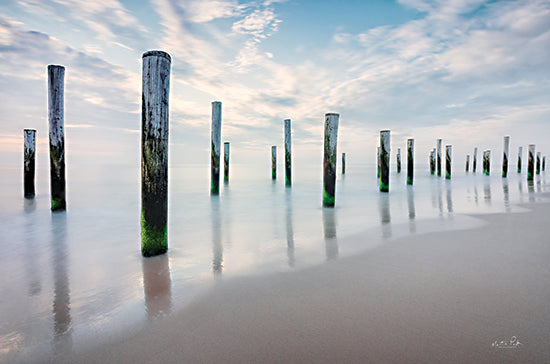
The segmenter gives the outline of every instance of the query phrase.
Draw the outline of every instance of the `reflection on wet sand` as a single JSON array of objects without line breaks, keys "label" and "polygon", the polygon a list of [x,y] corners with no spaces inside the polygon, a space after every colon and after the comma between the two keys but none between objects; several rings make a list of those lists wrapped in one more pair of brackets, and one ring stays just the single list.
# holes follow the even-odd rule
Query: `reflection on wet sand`
[{"label": "reflection on wet sand", "polygon": [[437,189],[438,204],[439,212],[439,216],[443,216],[443,208],[442,193],[441,184],[438,184]]},{"label": "reflection on wet sand", "polygon": [[490,180],[486,180],[484,183],[484,199],[487,205],[491,205],[491,189]]},{"label": "reflection on wet sand", "polygon": [[416,227],[415,218],[416,216],[414,198],[414,191],[412,186],[407,186],[407,198],[408,206],[409,226],[409,230],[412,234],[416,232]]},{"label": "reflection on wet sand", "polygon": [[325,244],[326,256],[326,260],[334,260],[338,258],[339,254],[339,250],[337,238],[336,223],[335,212],[334,208],[323,208],[322,215],[323,213],[323,224]]},{"label": "reflection on wet sand", "polygon": [[535,193],[534,182],[535,181],[530,180],[528,181],[527,181],[529,197],[529,202],[534,202],[535,200],[534,191]]},{"label": "reflection on wet sand", "polygon": [[[41,284],[38,261],[39,261],[38,255],[40,251],[38,244],[39,240],[36,238],[33,220],[27,219],[25,226],[26,233],[24,238],[25,242],[25,252],[26,266],[28,270],[29,284],[29,296],[37,296],[41,291]],[[34,199],[30,199],[24,198],[24,209],[25,213],[32,213],[36,208],[36,204]]]},{"label": "reflection on wet sand", "polygon": [[68,271],[68,259],[67,230],[66,211],[52,213],[52,235],[51,239],[52,251],[52,263],[54,274],[54,294],[53,307],[54,329],[54,336],[53,347],[55,355],[67,353],[72,350],[71,310],[70,301],[70,293]]},{"label": "reflection on wet sand", "polygon": [[146,308],[147,315],[149,319],[169,314],[171,310],[171,280],[168,254],[161,255],[152,257],[142,257],[143,284]]},{"label": "reflection on wet sand", "polygon": [[502,180],[502,184],[504,201],[505,211],[508,212],[510,211],[509,189],[508,179],[507,178],[503,178]]},{"label": "reflection on wet sand", "polygon": [[219,196],[212,196],[211,206],[212,230],[212,251],[213,255],[212,264],[212,270],[215,275],[220,275],[223,271],[223,254],[222,235],[221,222],[219,200]]},{"label": "reflection on wet sand", "polygon": [[385,193],[379,193],[379,209],[382,227],[382,238],[390,238],[392,235],[391,223],[390,206],[389,194]]},{"label": "reflection on wet sand", "polygon": [[474,188],[474,200],[477,206],[478,202],[478,194],[477,185],[475,185]]},{"label": "reflection on wet sand", "polygon": [[286,215],[286,228],[287,250],[287,254],[288,264],[292,269],[295,265],[295,248],[293,226],[293,211],[292,207],[291,190],[286,188],[285,193]]},{"label": "reflection on wet sand", "polygon": [[452,190],[450,182],[447,182],[446,187],[446,193],[447,211],[450,213],[454,212],[453,211],[452,192]]}]

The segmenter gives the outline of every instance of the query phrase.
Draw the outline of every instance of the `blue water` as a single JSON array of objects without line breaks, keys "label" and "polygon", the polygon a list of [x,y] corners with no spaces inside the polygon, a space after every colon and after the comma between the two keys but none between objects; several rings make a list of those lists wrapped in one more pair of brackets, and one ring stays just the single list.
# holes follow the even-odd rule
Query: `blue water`
[{"label": "blue water", "polygon": [[[271,181],[270,165],[262,166],[231,165],[230,183],[221,183],[220,196],[210,196],[209,165],[171,166],[169,173],[169,253],[160,257],[142,259],[140,252],[140,166],[69,166],[67,173],[67,213],[50,213],[48,169],[37,169],[37,195],[34,200],[23,200],[21,168],[4,168],[0,170],[0,334],[0,361],[27,361],[56,355],[110,339],[182,307],[204,290],[214,287],[217,281],[226,277],[289,271],[368,251],[394,237],[428,231],[474,227],[480,220],[463,215],[521,211],[517,204],[544,200],[540,193],[548,191],[545,171],[529,185],[524,175],[511,170],[505,180],[495,171],[492,176],[455,171],[451,181],[430,174],[426,168],[416,168],[414,187],[407,186],[405,170],[399,175],[392,169],[389,194],[379,192],[374,165],[347,164],[347,175],[337,177],[336,208],[321,208],[322,174],[320,166],[294,165],[293,187],[285,187],[282,167],[277,181]],[[362,232],[361,238],[352,238]]]}]

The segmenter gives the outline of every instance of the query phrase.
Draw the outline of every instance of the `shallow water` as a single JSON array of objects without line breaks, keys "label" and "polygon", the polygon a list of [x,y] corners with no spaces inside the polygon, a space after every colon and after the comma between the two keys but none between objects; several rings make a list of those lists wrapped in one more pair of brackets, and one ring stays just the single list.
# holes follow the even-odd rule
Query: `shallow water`
[{"label": "shallow water", "polygon": [[[488,176],[457,171],[450,181],[432,175],[425,169],[416,169],[414,187],[406,186],[406,169],[399,175],[392,169],[389,195],[378,192],[374,166],[347,164],[347,175],[337,174],[336,208],[321,208],[322,172],[319,168],[295,165],[293,187],[285,188],[283,175],[273,183],[269,170],[242,165],[232,165],[230,183],[221,185],[219,196],[209,196],[209,165],[171,166],[169,173],[169,253],[163,256],[145,259],[140,256],[140,172],[138,166],[69,166],[67,177],[68,212],[51,213],[49,209],[48,169],[37,169],[37,196],[31,200],[22,199],[21,168],[0,169],[0,276],[0,362],[41,360],[110,339],[182,307],[199,293],[223,277],[288,271],[359,253],[384,243],[385,239],[411,233],[472,227],[480,221],[462,215],[469,214],[522,211],[516,204],[544,200],[539,193],[548,191],[545,171],[528,185],[525,175],[511,171],[505,180],[498,173]],[[346,238],[365,231],[369,241]]]}]

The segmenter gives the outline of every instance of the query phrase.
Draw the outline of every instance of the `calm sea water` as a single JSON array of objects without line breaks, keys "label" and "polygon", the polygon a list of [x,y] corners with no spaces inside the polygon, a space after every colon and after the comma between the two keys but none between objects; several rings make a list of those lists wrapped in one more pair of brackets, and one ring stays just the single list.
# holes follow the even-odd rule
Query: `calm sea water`
[{"label": "calm sea water", "polygon": [[474,214],[522,211],[516,204],[544,200],[540,193],[548,190],[545,171],[531,184],[527,183],[525,173],[517,174],[512,168],[507,179],[501,178],[496,165],[492,176],[455,171],[451,181],[430,174],[426,168],[416,168],[414,187],[406,186],[406,166],[399,175],[392,166],[389,195],[378,192],[375,165],[353,165],[348,162],[346,176],[338,174],[335,209],[321,208],[322,172],[320,167],[294,165],[294,179],[292,188],[285,187],[282,167],[277,181],[271,181],[270,166],[231,165],[230,183],[221,183],[220,196],[209,196],[209,165],[171,166],[169,173],[169,253],[160,257],[142,258],[140,252],[140,166],[67,166],[67,212],[51,213],[49,209],[49,170],[37,169],[37,196],[32,200],[22,199],[21,168],[5,168],[0,171],[0,361],[38,361],[111,339],[182,307],[203,290],[211,287],[224,277],[290,271],[363,252],[385,243],[388,238],[422,232],[473,227],[481,221],[463,214]]}]

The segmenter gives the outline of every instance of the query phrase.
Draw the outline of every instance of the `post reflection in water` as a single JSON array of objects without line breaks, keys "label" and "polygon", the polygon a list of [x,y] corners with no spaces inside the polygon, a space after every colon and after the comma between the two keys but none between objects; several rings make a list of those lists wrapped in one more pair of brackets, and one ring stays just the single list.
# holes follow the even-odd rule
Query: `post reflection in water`
[{"label": "post reflection in water", "polygon": [[443,208],[442,193],[441,184],[438,184],[437,189],[439,214],[439,216],[443,216]]},{"label": "post reflection in water", "polygon": [[285,189],[285,194],[286,216],[286,228],[287,250],[287,254],[288,264],[292,269],[295,265],[295,248],[293,226],[293,214],[291,194],[291,189]]},{"label": "post reflection in water", "polygon": [[213,255],[212,264],[212,268],[214,275],[221,275],[223,271],[223,250],[222,239],[220,210],[219,201],[219,196],[211,196],[211,208],[212,230],[212,251]]},{"label": "post reflection in water", "polygon": [[535,190],[534,185],[534,181],[530,180],[527,181],[529,197],[529,202],[535,202],[535,198],[534,194]]},{"label": "post reflection in water", "polygon": [[[33,219],[26,219],[25,230],[26,232],[24,236],[26,265],[28,270],[29,284],[28,292],[30,296],[37,296],[41,291],[41,283],[39,271],[38,255],[40,251],[38,244],[39,239],[37,238]],[[36,210],[36,204],[34,199],[30,199],[24,198],[24,210],[26,214],[29,214]]]},{"label": "post reflection in water", "polygon": [[484,182],[484,199],[486,203],[486,204],[491,205],[491,188],[490,181],[488,180]]},{"label": "post reflection in water", "polygon": [[151,319],[169,314],[171,310],[171,280],[168,253],[152,257],[141,257],[142,261],[143,283],[147,318]]},{"label": "post reflection in water", "polygon": [[382,227],[382,238],[390,238],[392,235],[391,223],[390,206],[389,194],[379,193],[379,208]]},{"label": "post reflection in water", "polygon": [[326,256],[326,260],[334,260],[338,258],[339,254],[339,250],[337,238],[335,210],[335,208],[323,208],[322,212],[323,216],[323,225],[325,244]]},{"label": "post reflection in water", "polygon": [[452,213],[453,211],[452,193],[452,189],[451,184],[449,181],[447,184],[446,182],[446,195],[447,209],[448,213]]},{"label": "post reflection in water", "polygon": [[478,194],[477,185],[475,185],[474,188],[474,200],[476,204],[477,206],[478,204]]},{"label": "post reflection in water", "polygon": [[407,186],[407,198],[408,206],[409,226],[409,230],[412,234],[416,232],[416,226],[415,219],[416,215],[415,211],[414,194],[413,186]]},{"label": "post reflection in water", "polygon": [[51,241],[52,253],[52,263],[54,275],[54,298],[53,303],[54,333],[53,347],[55,355],[72,351],[71,307],[70,304],[70,293],[68,271],[68,259],[67,230],[66,211],[53,212],[51,216],[52,226],[52,237]]},{"label": "post reflection in water", "polygon": [[509,190],[509,186],[507,177],[502,179],[502,184],[504,201],[505,211],[508,212],[510,211]]}]

